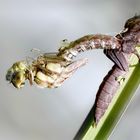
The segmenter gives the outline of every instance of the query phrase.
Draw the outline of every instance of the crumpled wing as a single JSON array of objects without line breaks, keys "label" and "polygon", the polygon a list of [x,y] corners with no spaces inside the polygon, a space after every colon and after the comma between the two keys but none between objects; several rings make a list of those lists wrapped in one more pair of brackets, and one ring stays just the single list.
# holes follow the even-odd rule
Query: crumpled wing
[{"label": "crumpled wing", "polygon": [[74,72],[79,68],[83,66],[87,63],[88,59],[87,58],[81,59],[80,59],[72,62],[66,66],[65,67],[63,71],[59,77],[59,79],[58,77],[54,84],[56,87],[61,86],[62,83],[68,78],[73,75]]},{"label": "crumpled wing", "polygon": [[105,49],[104,52],[104,54],[118,66],[121,70],[128,71],[129,69],[129,65],[124,55],[124,53],[118,50],[114,49],[109,50]]}]

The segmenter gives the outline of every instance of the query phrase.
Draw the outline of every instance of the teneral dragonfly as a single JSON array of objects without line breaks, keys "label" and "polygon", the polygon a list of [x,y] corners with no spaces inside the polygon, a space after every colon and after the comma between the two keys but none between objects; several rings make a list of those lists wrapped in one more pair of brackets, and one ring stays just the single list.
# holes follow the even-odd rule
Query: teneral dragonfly
[{"label": "teneral dragonfly", "polygon": [[54,88],[58,87],[68,78],[80,67],[86,64],[87,63],[87,59],[86,58],[77,60],[75,61],[67,61],[61,58],[56,55],[57,53],[52,54],[48,53],[40,55],[29,64],[26,60],[24,61],[20,61],[13,64],[11,68],[7,71],[6,78],[6,80],[13,84],[16,88],[21,88],[24,86],[25,82],[25,80],[29,80],[30,84],[32,85],[34,81],[39,87],[45,88],[46,87],[50,88]]}]

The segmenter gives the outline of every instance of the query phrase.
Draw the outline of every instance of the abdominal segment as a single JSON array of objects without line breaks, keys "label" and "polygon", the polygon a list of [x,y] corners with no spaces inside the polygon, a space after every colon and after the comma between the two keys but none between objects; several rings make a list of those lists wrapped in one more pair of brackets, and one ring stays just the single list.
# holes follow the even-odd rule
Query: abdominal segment
[{"label": "abdominal segment", "polygon": [[[106,76],[100,86],[97,93],[95,102],[94,107],[95,105],[94,116],[96,126],[106,111],[111,101],[121,84],[121,80],[124,80],[125,76],[127,72],[120,69],[119,69],[115,64]],[[121,77],[123,78],[120,78]]]}]

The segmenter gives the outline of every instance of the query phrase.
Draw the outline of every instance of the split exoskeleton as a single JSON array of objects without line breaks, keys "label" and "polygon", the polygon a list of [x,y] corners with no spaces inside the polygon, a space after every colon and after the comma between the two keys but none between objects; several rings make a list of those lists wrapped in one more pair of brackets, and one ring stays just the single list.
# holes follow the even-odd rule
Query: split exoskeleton
[{"label": "split exoskeleton", "polygon": [[140,45],[140,16],[135,16],[127,20],[125,24],[124,28],[120,33],[115,36],[103,35],[102,34],[88,35],[76,40],[69,43],[67,40],[63,40],[63,44],[60,48],[58,52],[52,55],[47,54],[41,55],[34,60],[30,65],[25,62],[27,61],[21,62],[17,62],[11,67],[7,73],[7,80],[11,82],[15,87],[19,88],[23,86],[25,80],[28,79],[31,85],[34,81],[38,85],[42,87],[47,87],[52,88],[60,86],[64,81],[66,79],[70,77],[73,73],[76,70],[87,62],[87,59],[83,59],[75,61],[73,61],[74,57],[78,54],[85,51],[95,49],[103,49],[106,56],[115,63],[115,64],[108,74],[106,76],[100,86],[96,96],[94,107],[95,107],[94,114],[95,123],[98,124],[98,123],[104,114],[114,95],[125,78],[126,75],[129,70],[129,57],[134,53],[139,59],[140,57],[135,47]]}]

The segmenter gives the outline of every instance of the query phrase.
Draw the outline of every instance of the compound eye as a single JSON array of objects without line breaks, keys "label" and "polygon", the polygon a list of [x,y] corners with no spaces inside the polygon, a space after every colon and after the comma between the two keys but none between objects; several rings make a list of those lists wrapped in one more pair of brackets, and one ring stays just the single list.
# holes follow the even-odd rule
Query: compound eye
[{"label": "compound eye", "polygon": [[133,22],[135,21],[131,19],[127,21],[125,25],[126,26],[124,27],[129,29],[133,27],[135,22]]},{"label": "compound eye", "polygon": [[127,20],[124,27],[129,29],[136,28],[140,29],[136,26],[140,26],[140,14],[139,16],[135,16]]},{"label": "compound eye", "polygon": [[25,74],[22,72],[18,72],[14,73],[14,74],[12,78],[12,81],[11,81],[13,85],[17,88],[22,88],[24,86],[26,78],[25,79]]},{"label": "compound eye", "polygon": [[10,82],[11,82],[13,76],[13,72],[9,70],[6,75],[6,80]]}]

